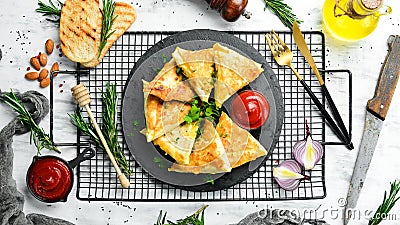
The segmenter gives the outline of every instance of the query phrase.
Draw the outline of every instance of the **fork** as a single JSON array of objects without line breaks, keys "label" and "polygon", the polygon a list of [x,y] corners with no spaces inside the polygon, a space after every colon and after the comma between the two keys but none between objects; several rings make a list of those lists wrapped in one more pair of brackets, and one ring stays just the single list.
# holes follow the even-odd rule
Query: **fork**
[{"label": "fork", "polygon": [[324,107],[298,72],[292,65],[293,54],[281,38],[272,30],[270,33],[265,35],[267,41],[273,56],[276,62],[281,66],[288,66],[292,70],[294,74],[302,85],[327,122],[330,127],[331,127],[333,131],[346,146],[349,150],[353,148],[351,142],[348,137],[343,134],[328,112],[326,111]]}]

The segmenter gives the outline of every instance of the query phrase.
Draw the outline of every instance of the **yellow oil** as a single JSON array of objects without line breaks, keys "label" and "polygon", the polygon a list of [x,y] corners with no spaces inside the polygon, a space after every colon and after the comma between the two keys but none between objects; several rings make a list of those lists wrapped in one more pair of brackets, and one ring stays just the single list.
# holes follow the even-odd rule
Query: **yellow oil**
[{"label": "yellow oil", "polygon": [[[346,41],[356,41],[364,38],[374,31],[378,23],[379,19],[379,15],[369,15],[362,19],[353,19],[346,15],[335,17],[334,14],[334,6],[336,2],[335,0],[325,0],[322,13],[323,17],[323,23],[326,30],[333,36],[338,39]],[[341,0],[339,4],[342,8],[346,9],[347,0]],[[339,14],[344,13],[338,7],[335,11]]]}]

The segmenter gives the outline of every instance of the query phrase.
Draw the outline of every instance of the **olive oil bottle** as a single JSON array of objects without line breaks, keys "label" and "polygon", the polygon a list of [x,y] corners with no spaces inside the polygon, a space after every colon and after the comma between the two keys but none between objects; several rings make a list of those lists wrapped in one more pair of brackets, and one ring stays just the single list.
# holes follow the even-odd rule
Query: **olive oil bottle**
[{"label": "olive oil bottle", "polygon": [[[323,17],[323,22],[325,30],[329,32],[333,36],[338,39],[346,41],[356,41],[364,38],[374,31],[378,24],[380,16],[391,12],[391,8],[382,5],[382,0],[325,0],[322,13]],[[385,13],[381,13],[383,9]]]}]

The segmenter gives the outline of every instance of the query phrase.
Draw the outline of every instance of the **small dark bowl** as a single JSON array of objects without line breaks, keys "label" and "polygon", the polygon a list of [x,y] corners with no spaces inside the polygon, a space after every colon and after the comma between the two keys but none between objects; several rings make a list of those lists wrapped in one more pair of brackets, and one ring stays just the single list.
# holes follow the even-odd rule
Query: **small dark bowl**
[{"label": "small dark bowl", "polygon": [[[66,202],[68,196],[72,189],[74,180],[73,168],[75,168],[78,164],[95,156],[95,151],[91,148],[86,148],[82,153],[78,154],[78,156],[72,160],[68,162],[61,158],[56,156],[34,156],[31,164],[27,172],[26,181],[28,189],[33,196],[40,201],[48,203],[61,202]],[[42,187],[37,188],[33,187],[35,186],[34,179],[46,180],[47,188],[51,188],[56,191],[56,193],[51,193],[46,190]],[[39,177],[35,176],[40,170],[41,174]],[[57,178],[50,176],[54,174],[58,176]],[[65,188],[61,192],[57,192],[61,188]],[[51,187],[51,185],[56,185],[58,186]],[[44,196],[46,192],[48,196]],[[40,190],[43,194],[39,193]],[[61,184],[60,182],[66,182]],[[67,184],[67,187],[63,186]]]}]

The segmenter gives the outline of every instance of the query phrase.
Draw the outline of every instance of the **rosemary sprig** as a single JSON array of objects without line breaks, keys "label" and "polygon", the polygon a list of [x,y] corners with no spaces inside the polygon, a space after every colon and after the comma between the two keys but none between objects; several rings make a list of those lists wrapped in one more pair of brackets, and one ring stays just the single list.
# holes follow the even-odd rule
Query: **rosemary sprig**
[{"label": "rosemary sprig", "polygon": [[51,21],[58,22],[61,16],[61,10],[63,6],[63,3],[58,0],[57,1],[59,5],[59,8],[53,4],[52,0],[49,0],[49,5],[47,5],[41,1],[39,0],[38,2],[39,8],[38,8],[34,11],[41,13],[45,16],[54,16],[59,18],[56,20],[49,20]]},{"label": "rosemary sprig", "polygon": [[40,155],[43,148],[55,151],[61,154],[61,151],[55,146],[53,144],[48,134],[46,134],[43,128],[39,127],[37,123],[33,119],[29,112],[21,102],[18,97],[14,94],[12,89],[10,93],[3,94],[3,99],[5,103],[6,103],[14,109],[14,111],[18,113],[17,117],[20,122],[29,126],[30,128],[30,144],[33,141],[37,149],[37,154]]},{"label": "rosemary sprig", "polygon": [[112,26],[114,21],[117,17],[118,16],[114,16],[115,8],[116,6],[114,1],[112,0],[102,0],[103,5],[103,9],[100,9],[102,16],[102,17],[101,39],[99,48],[98,57],[100,57],[102,51],[107,43],[108,38],[115,32],[115,30],[111,31]]},{"label": "rosemary sprig", "polygon": [[388,214],[395,204],[400,198],[400,196],[398,196],[400,189],[400,181],[395,181],[392,183],[390,183],[391,187],[390,189],[389,196],[387,196],[387,192],[385,190],[383,202],[382,203],[378,208],[374,215],[369,221],[368,225],[375,225],[379,224],[382,220],[384,218],[388,216]]},{"label": "rosemary sprig", "polygon": [[[103,113],[102,114],[103,121],[101,129],[102,133],[105,138],[108,145],[117,163],[122,169],[126,173],[131,176],[133,172],[129,167],[129,163],[128,163],[120,145],[118,141],[117,118],[117,107],[118,97],[116,91],[116,86],[108,84],[106,86],[106,90],[102,92]],[[98,137],[94,127],[89,121],[85,121],[80,111],[78,110],[71,115],[69,114],[70,119],[71,123],[75,126],[86,135],[90,137],[98,146],[104,149],[103,145]]]},{"label": "rosemary sprig", "polygon": [[108,145],[116,160],[118,165],[122,167],[124,172],[129,173],[127,174],[132,175],[132,171],[129,169],[129,165],[118,141],[117,118],[117,106],[118,98],[116,90],[116,85],[111,85],[107,83],[106,86],[106,91],[102,91],[103,112],[102,115],[103,119],[102,130],[103,135],[106,139]]},{"label": "rosemary sprig", "polygon": [[279,18],[284,25],[290,29],[292,29],[293,22],[296,20],[296,22],[300,24],[300,23],[304,21],[298,19],[294,13],[293,15],[292,9],[290,6],[283,2],[283,0],[264,0],[265,2],[266,7],[263,9],[265,10],[268,8]]},{"label": "rosemary sprig", "polygon": [[169,220],[168,219],[166,224],[165,222],[167,213],[163,214],[162,210],[161,210],[156,224],[153,225],[204,225],[204,214],[205,210],[208,206],[209,205],[204,205],[192,215],[186,217],[185,219],[181,219],[176,222],[175,223]]}]

